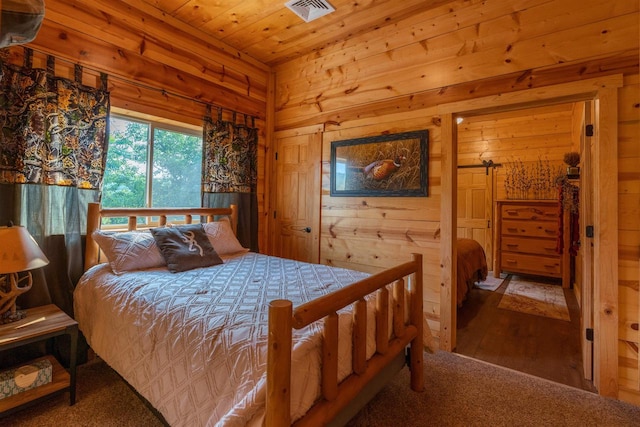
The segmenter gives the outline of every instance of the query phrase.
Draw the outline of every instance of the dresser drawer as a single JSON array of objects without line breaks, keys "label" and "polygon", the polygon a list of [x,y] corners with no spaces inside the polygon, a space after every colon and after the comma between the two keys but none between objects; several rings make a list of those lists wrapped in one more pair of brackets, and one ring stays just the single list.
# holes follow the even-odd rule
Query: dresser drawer
[{"label": "dresser drawer", "polygon": [[531,255],[503,252],[501,258],[501,270],[509,272],[517,272],[554,277],[562,277],[561,262],[560,257],[549,257],[537,255]]},{"label": "dresser drawer", "polygon": [[519,205],[501,205],[501,215],[504,220],[512,219],[517,220],[547,220],[551,221],[556,220],[559,216],[559,207],[550,203],[549,205],[539,205],[535,206]]},{"label": "dresser drawer", "polygon": [[501,231],[503,236],[528,236],[535,237],[552,238],[558,236],[558,222],[554,221],[512,220],[503,220]]},{"label": "dresser drawer", "polygon": [[557,243],[556,239],[526,238],[504,236],[501,240],[501,249],[503,253],[512,252],[518,252],[522,253],[552,256],[560,256],[556,251]]}]

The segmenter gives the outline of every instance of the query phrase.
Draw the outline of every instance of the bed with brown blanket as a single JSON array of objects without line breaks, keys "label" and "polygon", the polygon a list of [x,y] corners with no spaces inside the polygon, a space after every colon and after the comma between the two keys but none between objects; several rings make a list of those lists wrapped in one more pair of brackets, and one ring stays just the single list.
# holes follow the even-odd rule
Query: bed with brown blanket
[{"label": "bed with brown blanket", "polygon": [[460,237],[457,241],[457,296],[456,300],[459,308],[466,298],[469,291],[477,281],[483,281],[487,278],[488,270],[485,252],[481,245],[475,240]]}]

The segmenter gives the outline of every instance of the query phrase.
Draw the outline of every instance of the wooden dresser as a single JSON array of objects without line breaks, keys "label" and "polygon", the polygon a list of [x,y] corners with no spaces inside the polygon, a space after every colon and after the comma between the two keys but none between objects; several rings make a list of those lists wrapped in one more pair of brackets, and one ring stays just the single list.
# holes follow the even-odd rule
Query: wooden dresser
[{"label": "wooden dresser", "polygon": [[519,273],[550,277],[562,279],[562,286],[566,288],[570,287],[570,258],[568,249],[569,241],[568,214],[563,222],[563,253],[559,254],[556,250],[560,231],[559,215],[560,211],[557,201],[549,200],[508,200],[497,202],[496,211],[496,248],[494,273],[497,278],[501,272]]}]

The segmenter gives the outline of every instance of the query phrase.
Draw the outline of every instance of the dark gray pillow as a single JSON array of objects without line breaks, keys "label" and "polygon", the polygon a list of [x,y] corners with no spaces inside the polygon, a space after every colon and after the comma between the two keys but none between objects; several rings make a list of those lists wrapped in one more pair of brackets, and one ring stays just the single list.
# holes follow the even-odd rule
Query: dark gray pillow
[{"label": "dark gray pillow", "polygon": [[171,227],[154,228],[150,230],[162,255],[165,260],[169,270],[172,272],[177,272],[186,271],[191,269],[216,265],[224,263],[223,262],[212,246],[201,224],[191,224]]}]

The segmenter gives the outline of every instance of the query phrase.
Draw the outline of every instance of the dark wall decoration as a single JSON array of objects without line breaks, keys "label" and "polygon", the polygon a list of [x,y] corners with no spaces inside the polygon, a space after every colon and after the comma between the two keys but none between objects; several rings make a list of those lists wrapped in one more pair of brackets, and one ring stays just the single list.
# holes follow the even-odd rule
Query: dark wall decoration
[{"label": "dark wall decoration", "polygon": [[330,192],[331,196],[428,196],[428,130],[410,132],[337,141],[331,142],[331,151]]}]

